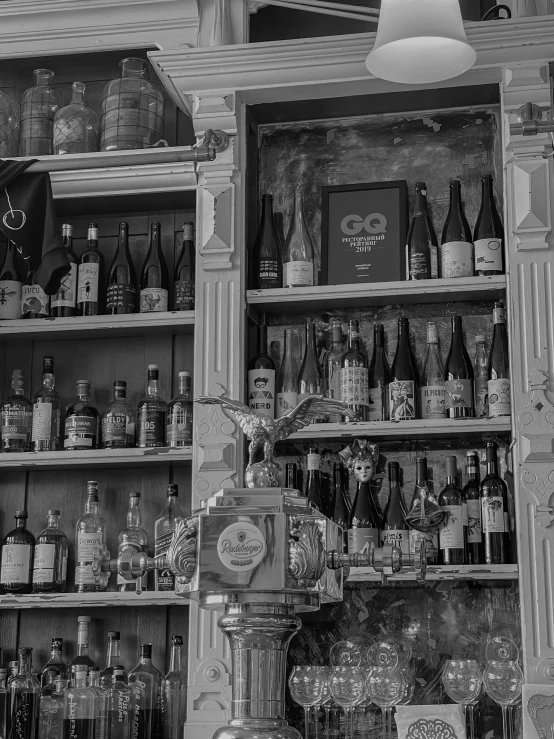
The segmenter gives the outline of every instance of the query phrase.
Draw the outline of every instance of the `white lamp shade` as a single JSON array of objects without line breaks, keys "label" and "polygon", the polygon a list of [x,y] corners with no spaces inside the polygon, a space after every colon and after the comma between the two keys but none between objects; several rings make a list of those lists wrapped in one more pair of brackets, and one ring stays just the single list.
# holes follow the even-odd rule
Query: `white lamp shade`
[{"label": "white lamp shade", "polygon": [[458,76],[472,67],[476,59],[476,52],[467,40],[458,0],[382,0],[376,42],[366,61],[367,69],[377,77],[395,82],[413,84],[436,82]]}]

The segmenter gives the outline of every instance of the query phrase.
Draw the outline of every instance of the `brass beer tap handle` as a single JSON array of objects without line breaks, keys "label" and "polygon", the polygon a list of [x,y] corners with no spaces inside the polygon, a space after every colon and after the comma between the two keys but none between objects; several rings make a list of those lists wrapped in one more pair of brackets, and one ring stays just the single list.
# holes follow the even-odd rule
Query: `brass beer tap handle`
[{"label": "brass beer tap handle", "polygon": [[168,568],[167,555],[163,554],[152,558],[141,552],[124,551],[120,553],[117,559],[112,559],[108,550],[104,549],[95,557],[92,567],[93,573],[97,582],[102,583],[103,578],[106,578],[106,573],[116,572],[128,581],[136,580],[136,591],[139,595],[142,591],[142,577],[148,572],[156,569],[161,570]]}]

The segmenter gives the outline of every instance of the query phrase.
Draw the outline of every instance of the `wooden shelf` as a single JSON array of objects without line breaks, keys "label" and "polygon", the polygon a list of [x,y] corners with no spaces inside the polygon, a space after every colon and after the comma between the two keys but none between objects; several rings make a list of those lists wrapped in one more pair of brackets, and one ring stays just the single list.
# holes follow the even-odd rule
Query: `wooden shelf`
[{"label": "wooden shelf", "polygon": [[34,470],[49,469],[61,469],[73,467],[80,467],[84,468],[93,467],[114,467],[141,466],[153,464],[182,464],[192,462],[192,448],[174,449],[167,447],[156,448],[102,449],[86,451],[63,451],[28,453],[6,453],[0,454],[0,469],[30,469]]},{"label": "wooden shelf", "polygon": [[369,284],[363,286],[357,285],[337,285],[259,290],[251,290],[247,292],[247,303],[259,310],[271,313],[294,313],[393,304],[450,302],[457,301],[492,300],[502,296],[506,289],[506,275],[487,277],[477,277],[454,279],[440,279]]},{"label": "wooden shelf", "polygon": [[[518,580],[518,565],[511,564],[509,565],[494,565],[432,566],[428,566],[424,582],[469,580]],[[366,567],[350,568],[348,582],[381,582],[381,575]],[[416,576],[414,568],[407,568],[401,572],[388,578],[388,582],[416,582]]]},{"label": "wooden shelf", "polygon": [[144,592],[138,596],[135,592],[101,592],[97,593],[70,593],[19,595],[0,595],[0,609],[19,610],[37,608],[51,608],[124,607],[184,605],[188,605],[189,600],[176,595],[172,592]]}]

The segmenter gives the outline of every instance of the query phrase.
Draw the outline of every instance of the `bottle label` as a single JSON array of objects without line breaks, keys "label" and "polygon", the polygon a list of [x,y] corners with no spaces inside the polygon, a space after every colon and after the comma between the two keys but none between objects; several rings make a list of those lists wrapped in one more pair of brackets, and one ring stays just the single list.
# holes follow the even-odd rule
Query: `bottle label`
[{"label": "bottle label", "polygon": [[69,273],[62,278],[58,293],[51,298],[51,307],[76,307],[77,264],[71,263]]},{"label": "bottle label", "polygon": [[140,291],[140,313],[157,312],[168,311],[168,290],[161,288],[145,288]]},{"label": "bottle label", "polygon": [[50,441],[52,436],[52,413],[53,407],[51,403],[47,402],[38,402],[33,405],[32,438],[32,442],[46,441]]},{"label": "bottle label", "polygon": [[2,413],[2,439],[5,441],[14,440],[29,441],[32,425],[32,411],[10,404],[5,404]]},{"label": "bottle label", "polygon": [[280,267],[278,259],[261,259],[259,265],[258,281],[260,289],[274,288],[279,278],[279,271]]},{"label": "bottle label", "polygon": [[505,379],[488,380],[488,417],[491,418],[511,415],[510,379],[504,378]]},{"label": "bottle label", "polygon": [[157,410],[150,410],[143,406],[139,411],[137,420],[138,428],[138,440],[139,446],[145,447],[165,444],[165,438],[166,415],[163,411]]},{"label": "bottle label", "polygon": [[446,380],[444,384],[445,396],[445,405],[446,409],[461,408],[472,408],[472,381],[468,379],[457,379],[453,380]]},{"label": "bottle label", "polygon": [[353,528],[348,530],[348,553],[350,554],[354,553],[369,554],[371,549],[372,543],[376,548],[379,547],[379,532],[377,528]]},{"label": "bottle label", "polygon": [[411,555],[415,555],[420,541],[424,541],[426,549],[426,559],[428,564],[435,564],[438,560],[439,538],[438,531],[422,532],[411,528],[409,533],[410,553]]},{"label": "bottle label", "polygon": [[82,563],[92,562],[97,554],[102,550],[104,542],[102,532],[87,533],[83,532],[77,532],[77,562]]},{"label": "bottle label", "polygon": [[266,416],[273,419],[275,414],[275,371],[270,369],[254,369],[248,371],[248,402],[251,411],[258,415]]},{"label": "bottle label", "polygon": [[445,517],[439,528],[439,535],[440,549],[464,549],[463,505],[447,505],[440,508],[446,512]]},{"label": "bottle label", "polygon": [[290,412],[296,407],[297,403],[297,397],[298,397],[296,392],[283,392],[277,394],[276,415],[277,418],[281,418],[282,416],[286,415]]},{"label": "bottle label", "polygon": [[31,553],[31,545],[27,544],[5,544],[2,548],[2,552],[0,581],[4,584],[8,583],[13,584],[30,584],[30,573],[29,569]]},{"label": "bottle label", "polygon": [[475,259],[476,271],[502,271],[503,262],[502,249],[502,240],[498,238],[492,237],[491,238],[479,239],[474,242],[475,250]]},{"label": "bottle label", "polygon": [[96,445],[98,424],[97,418],[88,416],[75,416],[68,417],[65,421],[65,429],[64,448],[69,449],[76,447],[87,447],[92,448]]},{"label": "bottle label", "polygon": [[430,260],[431,274],[431,278],[434,279],[438,278],[438,247],[434,245],[429,245],[430,253]]},{"label": "bottle label", "polygon": [[381,546],[390,545],[398,547],[402,552],[402,554],[409,554],[410,550],[410,536],[408,530],[403,530],[389,529],[387,530],[382,530],[380,533]]},{"label": "bottle label", "polygon": [[54,573],[55,553],[56,549],[55,544],[37,544],[35,548],[35,554],[33,568],[33,583],[43,582],[54,582]]},{"label": "bottle label", "polygon": [[112,310],[118,309],[124,312],[135,312],[136,308],[136,290],[133,284],[117,284],[115,285],[110,285],[107,290],[106,301],[106,305],[108,312]]},{"label": "bottle label", "polygon": [[368,386],[368,369],[364,367],[349,367],[341,369],[341,400],[349,405],[367,406],[369,393]]},{"label": "bottle label", "polygon": [[468,514],[467,503],[464,501],[462,505],[463,515],[463,525],[466,529],[468,525]]},{"label": "bottle label", "polygon": [[35,313],[41,316],[49,316],[49,301],[50,299],[39,285],[35,284],[31,285],[22,285],[22,301],[21,314],[24,316],[30,313]]},{"label": "bottle label", "polygon": [[87,565],[77,565],[75,568],[75,585],[89,585],[96,586],[96,581],[92,569],[92,565],[91,564]]},{"label": "bottle label", "polygon": [[172,412],[168,415],[166,433],[167,442],[168,446],[184,446],[192,444],[192,419],[188,404],[182,407],[180,403],[175,403],[172,407]]},{"label": "bottle label", "polygon": [[406,420],[415,418],[415,385],[414,381],[404,380],[399,381],[392,381],[389,385],[389,397],[390,419],[392,421]]},{"label": "bottle label", "polygon": [[477,418],[483,418],[487,417],[489,412],[488,403],[488,382],[486,377],[477,377],[475,380],[475,412]]},{"label": "bottle label", "polygon": [[0,280],[0,319],[16,319],[20,318],[21,312],[22,288],[22,283],[14,280]]},{"label": "bottle label", "polygon": [[127,418],[126,415],[114,413],[111,413],[103,417],[102,422],[102,437],[103,443],[120,443],[124,445],[126,441]]},{"label": "bottle label", "polygon": [[369,388],[368,394],[369,400],[369,404],[368,421],[380,421],[384,420],[383,405],[383,387],[378,387],[376,388]]},{"label": "bottle label", "polygon": [[[168,592],[174,590],[174,576],[170,569],[164,570],[157,570],[156,587],[158,591]],[[174,530],[157,537],[155,541],[155,554],[156,556],[164,554],[168,551],[174,536]]]},{"label": "bottle label", "polygon": [[442,269],[441,274],[442,278],[460,278],[473,276],[474,270],[473,256],[474,252],[473,244],[462,241],[454,241],[446,243],[441,246],[441,263]]},{"label": "bottle label", "polygon": [[421,416],[423,419],[442,418],[446,418],[445,397],[445,392],[444,385],[432,385],[421,387],[420,391],[421,405]]},{"label": "bottle label", "polygon": [[482,539],[481,508],[481,503],[479,499],[471,499],[467,501],[467,514],[468,518],[467,529],[467,540],[469,544],[481,543]]},{"label": "bottle label", "polygon": [[312,286],[314,282],[313,262],[297,261],[283,263],[283,283],[284,287],[299,286]]},{"label": "bottle label", "polygon": [[92,302],[96,303],[98,299],[99,267],[99,263],[84,263],[79,265],[78,272],[77,303],[83,303]]},{"label": "bottle label", "polygon": [[426,279],[430,276],[428,272],[427,264],[427,260],[425,252],[420,252],[410,251],[409,263],[410,277],[412,279]]},{"label": "bottle label", "polygon": [[483,534],[492,533],[502,533],[506,532],[505,523],[504,506],[502,497],[484,497],[481,499],[482,509],[482,526]]},{"label": "bottle label", "polygon": [[320,471],[320,455],[315,453],[311,454],[309,453],[307,456],[307,467],[308,471]]},{"label": "bottle label", "polygon": [[177,310],[194,310],[195,294],[195,285],[194,281],[186,280],[179,280],[174,283],[174,308]]}]

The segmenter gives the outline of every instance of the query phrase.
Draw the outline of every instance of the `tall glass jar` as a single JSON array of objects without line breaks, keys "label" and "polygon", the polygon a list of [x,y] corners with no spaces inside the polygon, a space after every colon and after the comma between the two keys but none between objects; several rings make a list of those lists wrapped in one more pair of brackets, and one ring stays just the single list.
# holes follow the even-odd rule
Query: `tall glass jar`
[{"label": "tall glass jar", "polygon": [[0,158],[18,156],[20,121],[20,106],[12,97],[0,89]]},{"label": "tall glass jar", "polygon": [[70,154],[92,152],[98,151],[99,118],[96,112],[85,105],[84,96],[86,85],[81,82],[74,82],[72,86],[72,100],[70,104],[58,110],[55,115],[54,120],[53,141],[55,154]]},{"label": "tall glass jar", "polygon": [[163,136],[164,99],[162,91],[158,85],[148,80],[148,65],[145,60],[138,58],[127,58],[120,61],[121,77],[108,83],[104,91],[102,109],[100,151],[144,148],[156,144]]},{"label": "tall glass jar", "polygon": [[24,93],[22,101],[20,142],[19,151],[20,156],[48,155],[53,153],[53,129],[55,112],[63,105],[62,94],[57,90],[50,87],[54,74],[51,70],[45,69],[34,70],[35,84]]}]

